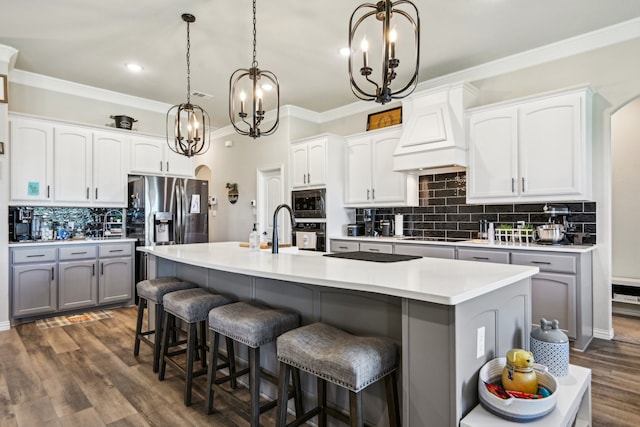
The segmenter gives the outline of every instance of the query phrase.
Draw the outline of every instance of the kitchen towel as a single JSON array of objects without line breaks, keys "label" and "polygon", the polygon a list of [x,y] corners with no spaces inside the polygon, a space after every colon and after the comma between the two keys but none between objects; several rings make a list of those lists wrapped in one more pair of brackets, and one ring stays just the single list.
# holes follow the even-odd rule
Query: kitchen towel
[{"label": "kitchen towel", "polygon": [[395,215],[394,228],[394,232],[395,236],[401,236],[404,234],[403,223],[403,215],[401,214],[397,214]]}]

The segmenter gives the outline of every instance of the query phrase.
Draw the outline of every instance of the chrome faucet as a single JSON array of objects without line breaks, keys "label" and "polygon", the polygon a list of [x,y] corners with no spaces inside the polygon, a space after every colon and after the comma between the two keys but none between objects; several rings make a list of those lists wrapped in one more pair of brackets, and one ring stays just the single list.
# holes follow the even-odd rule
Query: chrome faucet
[{"label": "chrome faucet", "polygon": [[280,209],[285,208],[289,211],[291,223],[291,226],[294,227],[296,223],[292,209],[289,205],[285,204],[281,204],[276,207],[274,214],[273,223],[272,246],[272,253],[277,254],[278,252],[278,242],[277,219]]}]

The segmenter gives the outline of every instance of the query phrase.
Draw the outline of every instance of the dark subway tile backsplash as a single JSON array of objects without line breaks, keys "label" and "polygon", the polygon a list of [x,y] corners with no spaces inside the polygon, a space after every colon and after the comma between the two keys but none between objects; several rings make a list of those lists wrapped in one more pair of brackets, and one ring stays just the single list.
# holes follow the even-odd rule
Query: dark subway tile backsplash
[{"label": "dark subway tile backsplash", "polygon": [[[548,222],[549,217],[543,213],[544,203],[479,205],[466,204],[466,172],[460,172],[419,176],[419,207],[380,208],[375,210],[376,221],[387,219],[393,221],[394,214],[404,214],[404,235],[454,241],[467,240],[477,238],[479,227],[479,221],[484,220],[495,223],[496,226],[504,224],[516,227],[519,220],[535,226]],[[573,227],[573,233],[587,233],[583,243],[592,244],[596,242],[596,202],[550,202],[549,205],[569,207],[568,221]],[[358,209],[356,213],[357,221],[361,222],[363,217],[363,209]]]}]

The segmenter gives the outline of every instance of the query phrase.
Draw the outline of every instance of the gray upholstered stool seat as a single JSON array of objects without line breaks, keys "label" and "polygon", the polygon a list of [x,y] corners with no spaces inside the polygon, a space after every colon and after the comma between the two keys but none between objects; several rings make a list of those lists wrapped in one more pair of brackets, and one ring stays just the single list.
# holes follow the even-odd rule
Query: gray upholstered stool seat
[{"label": "gray upholstered stool seat", "polygon": [[[143,342],[153,348],[153,372],[158,372],[163,320],[162,298],[167,293],[190,288],[194,288],[196,285],[175,277],[160,277],[162,278],[150,279],[141,281],[136,284],[137,294],[139,298],[138,303],[138,310],[134,349],[134,357],[139,355],[140,342]],[[155,305],[155,329],[142,330],[142,325],[144,317],[144,310],[149,307],[150,302]],[[152,341],[147,337],[154,334],[154,340]]]},{"label": "gray upholstered stool seat", "polygon": [[[276,309],[255,303],[239,302],[214,308],[209,313],[209,327],[211,336],[212,348],[210,356],[207,391],[207,413],[212,413],[213,407],[214,391],[219,393],[244,407],[249,414],[251,426],[259,427],[259,418],[261,413],[276,406],[277,399],[260,406],[260,379],[263,377],[277,384],[277,377],[261,369],[260,364],[260,347],[276,340],[278,336],[299,326],[300,318],[298,314],[287,310]],[[221,335],[248,346],[249,352],[249,367],[232,375],[216,379],[215,372],[211,367],[217,364],[218,351],[217,346]],[[248,405],[218,385],[230,381],[249,372],[249,382],[250,400]],[[294,389],[289,393],[288,382],[285,386],[287,395],[295,398],[297,414],[302,412],[302,406],[299,377],[294,375]]]},{"label": "gray upholstered stool seat", "polygon": [[[163,298],[163,305],[165,313],[159,375],[160,380],[164,379],[167,362],[176,369],[185,377],[185,393],[184,402],[188,407],[191,403],[191,394],[193,378],[207,373],[206,366],[206,323],[209,312],[212,308],[231,303],[230,299],[224,296],[212,293],[202,288],[196,288],[181,290],[166,294]],[[170,342],[171,332],[177,329],[176,319],[180,319],[187,324],[187,332],[186,349],[181,348],[175,351],[170,351],[170,348],[184,344],[184,341]],[[230,370],[235,371],[235,366],[233,362],[233,345],[230,351],[228,347],[229,360],[225,364],[214,367],[218,369],[229,366]],[[200,351],[200,358],[202,366],[201,370],[195,372],[193,366],[197,351]],[[186,352],[186,367],[181,365],[173,358]],[[197,331],[200,326],[200,343],[197,342]]]},{"label": "gray upholstered stool seat", "polygon": [[[351,425],[363,426],[362,413],[361,391],[378,380],[385,378],[388,409],[391,426],[400,426],[396,373],[398,366],[399,347],[393,341],[380,337],[367,337],[352,335],[345,331],[323,323],[314,323],[282,334],[277,340],[277,353],[280,364],[281,381],[287,381],[292,367],[312,374],[318,378],[318,406],[296,420],[296,425],[318,415],[318,425],[326,425],[326,413],[349,423],[343,413],[326,404],[326,380],[349,390],[351,413]],[[285,426],[286,406],[280,402],[276,426]],[[285,391],[279,391],[279,395]]]}]

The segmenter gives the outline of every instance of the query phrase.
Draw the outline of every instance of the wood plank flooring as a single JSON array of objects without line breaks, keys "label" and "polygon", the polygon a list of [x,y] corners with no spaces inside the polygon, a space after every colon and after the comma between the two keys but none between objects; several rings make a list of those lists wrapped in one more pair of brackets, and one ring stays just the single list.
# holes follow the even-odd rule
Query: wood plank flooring
[{"label": "wood plank flooring", "polygon": [[[0,333],[0,427],[79,426],[123,426],[248,426],[247,422],[241,413],[221,399],[216,399],[216,414],[204,415],[204,377],[195,380],[193,405],[187,408],[183,404],[183,381],[172,369],[168,369],[166,380],[161,383],[151,369],[152,356],[150,347],[142,345],[138,359],[132,355],[136,308],[114,309],[114,318],[42,330],[33,323],[24,324]],[[571,352],[571,363],[592,369],[593,426],[640,426],[640,344],[621,341],[594,340],[585,353]],[[640,330],[640,319],[626,319],[620,327]],[[273,425],[273,410],[262,416],[263,425]]]}]

